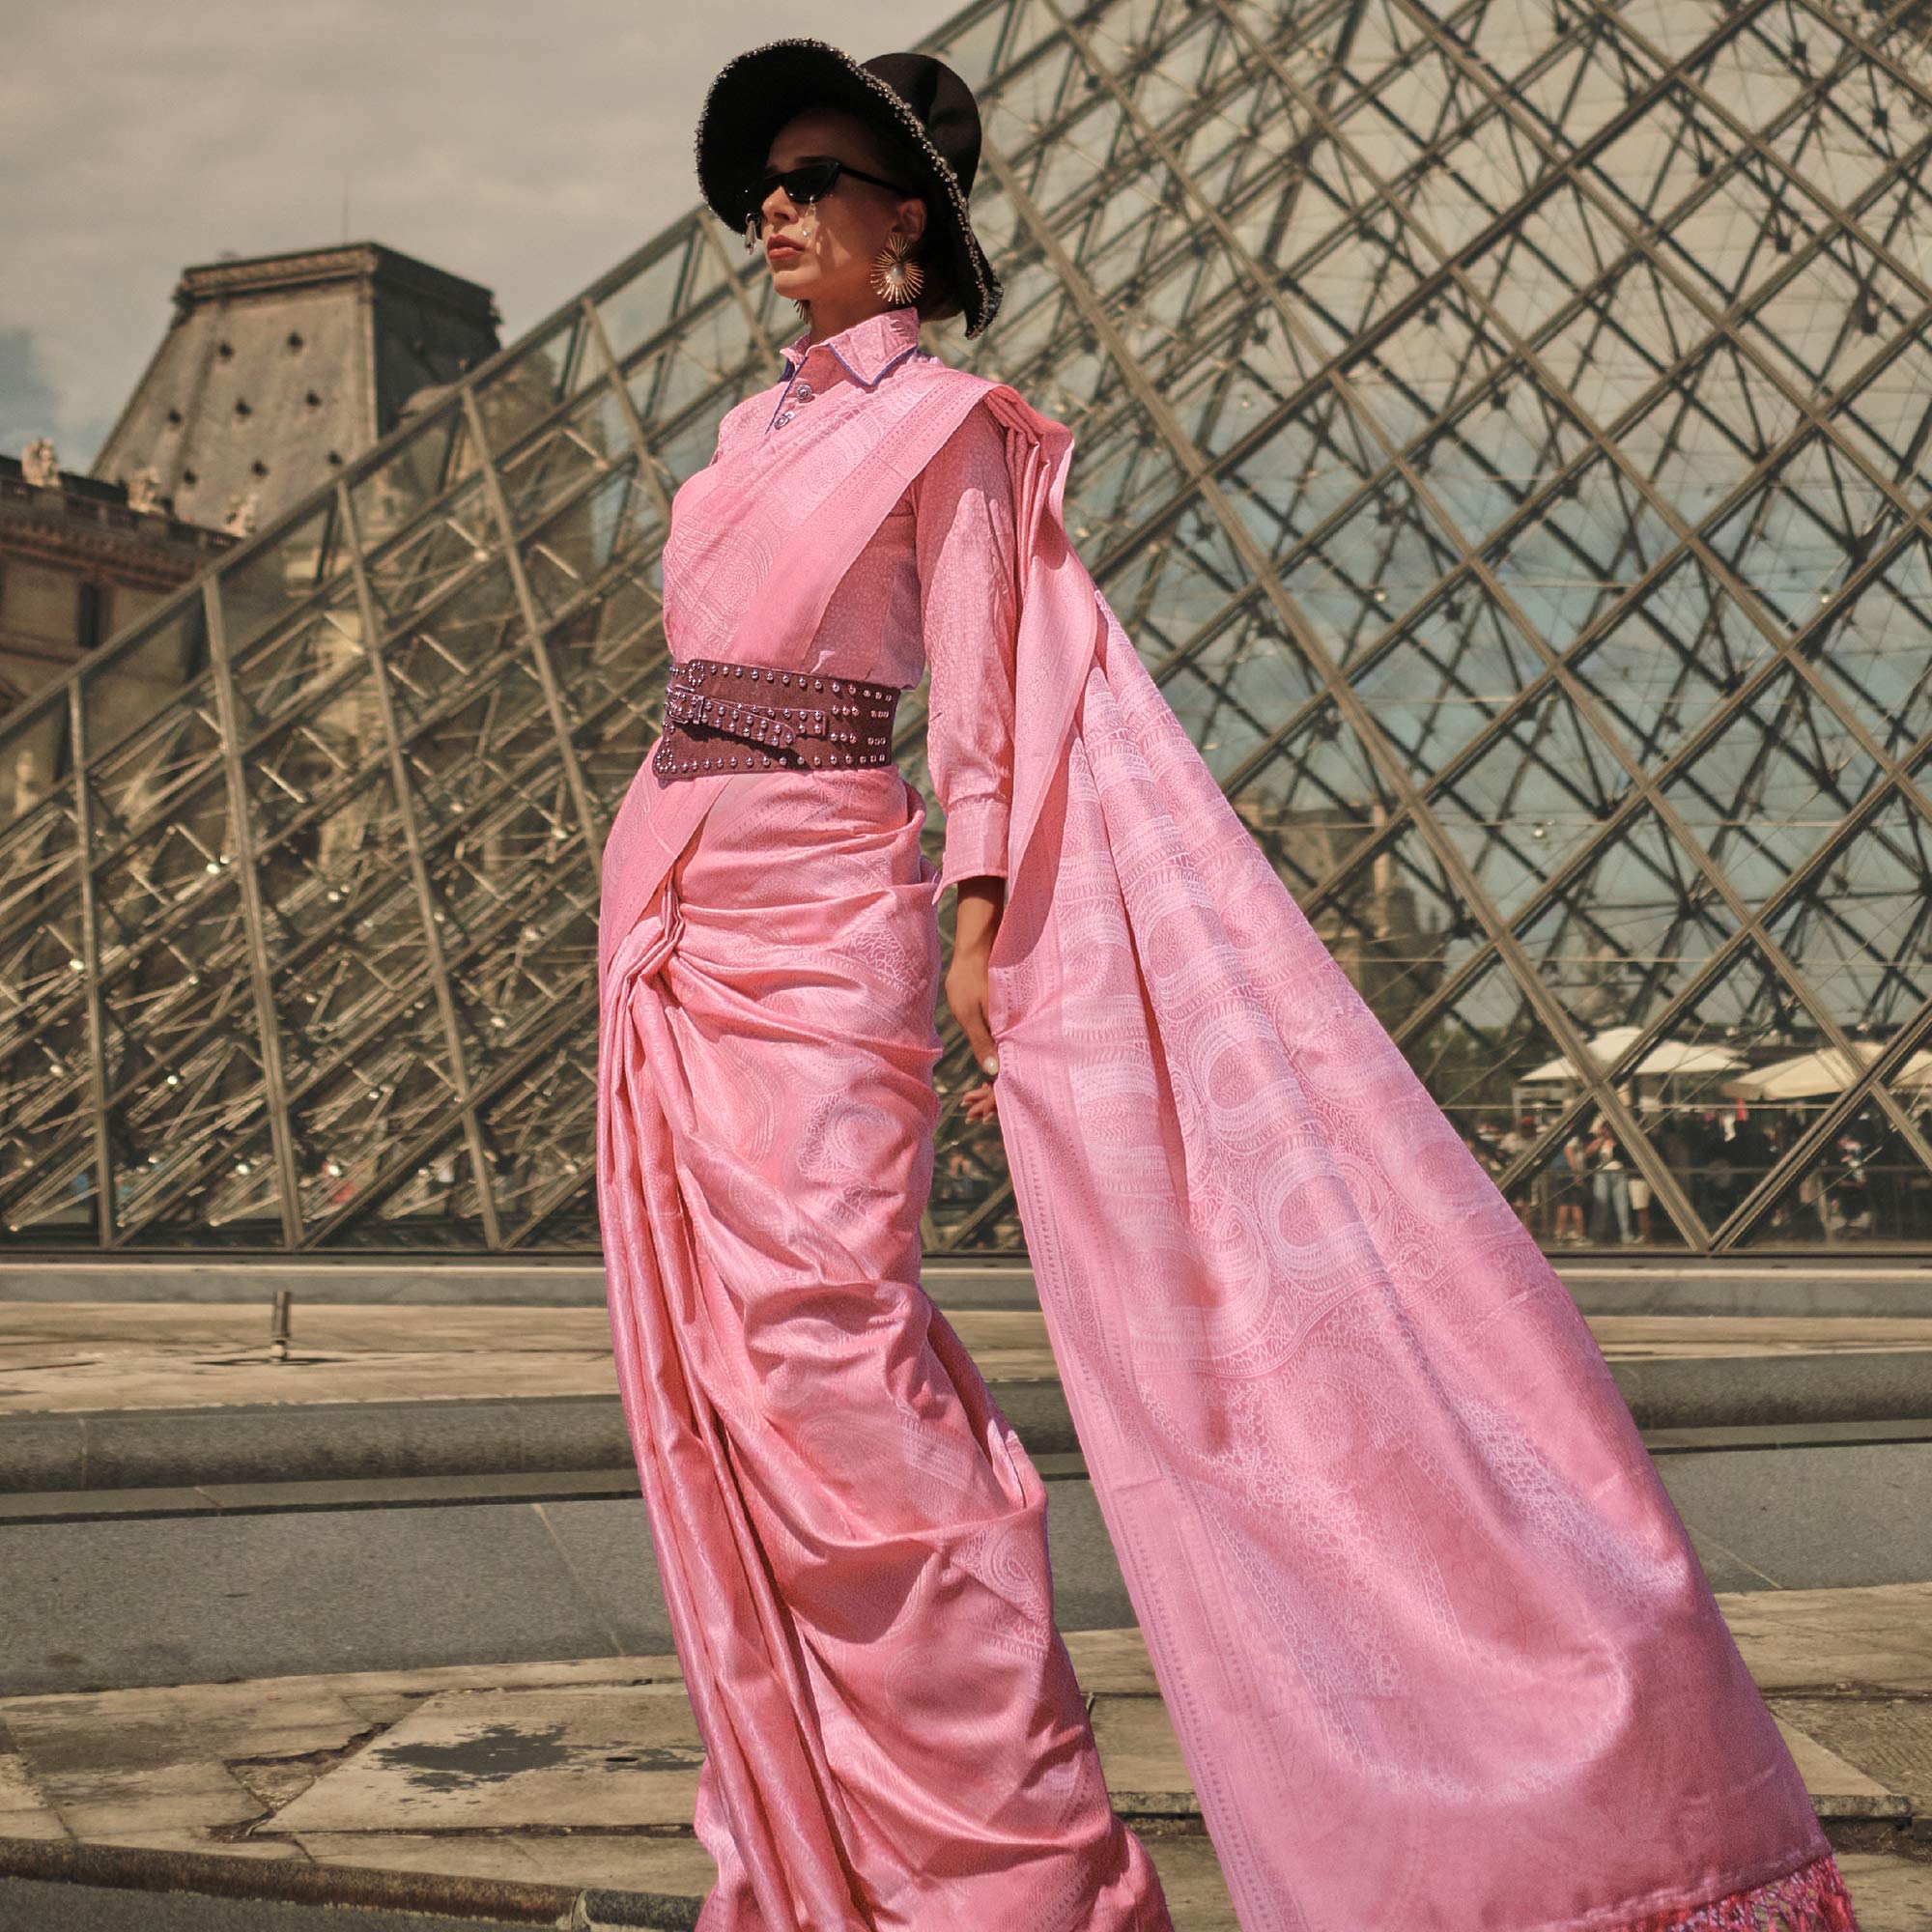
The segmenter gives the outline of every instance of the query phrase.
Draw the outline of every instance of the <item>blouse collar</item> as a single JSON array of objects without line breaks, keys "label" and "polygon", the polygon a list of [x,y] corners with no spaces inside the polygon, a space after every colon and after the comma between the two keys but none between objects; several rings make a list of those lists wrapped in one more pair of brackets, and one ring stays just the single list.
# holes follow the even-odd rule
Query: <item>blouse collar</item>
[{"label": "blouse collar", "polygon": [[868,316],[808,348],[810,332],[810,324],[781,352],[787,382],[805,364],[830,356],[864,387],[870,388],[919,346],[919,315],[915,304],[896,304]]}]

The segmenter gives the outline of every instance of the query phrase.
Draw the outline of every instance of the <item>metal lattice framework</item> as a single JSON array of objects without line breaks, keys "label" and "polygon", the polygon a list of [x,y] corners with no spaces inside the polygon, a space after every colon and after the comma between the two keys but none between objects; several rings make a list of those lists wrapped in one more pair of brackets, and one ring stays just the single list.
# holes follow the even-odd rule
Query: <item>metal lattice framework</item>
[{"label": "metal lattice framework", "polygon": [[[1004,378],[1079,435],[1068,523],[1147,663],[1282,875],[1534,1226],[1560,1238],[1577,1147],[1617,1148],[1643,1239],[1700,1251],[1932,1236],[1932,98],[1918,12],[1790,0],[1006,1],[968,9],[927,43],[980,92],[986,134],[974,216],[1008,289],[994,328],[941,352]],[[733,401],[773,380],[792,314],[712,219],[695,212],[0,730],[0,1209],[14,1246],[593,1250],[596,865],[611,811],[656,732],[665,668],[657,563],[670,497]],[[969,1057],[950,1040],[930,1250],[1018,1244],[996,1130],[960,1120]],[[902,705],[901,763],[923,784],[923,702]]]}]

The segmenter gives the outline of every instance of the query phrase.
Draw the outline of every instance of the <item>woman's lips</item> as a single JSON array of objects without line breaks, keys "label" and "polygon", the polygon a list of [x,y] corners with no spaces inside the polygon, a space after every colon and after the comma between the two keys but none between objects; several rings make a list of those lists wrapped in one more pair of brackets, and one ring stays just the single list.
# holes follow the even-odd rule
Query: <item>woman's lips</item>
[{"label": "woman's lips", "polygon": [[803,252],[799,244],[788,241],[775,240],[767,244],[767,257],[775,259],[781,256],[796,255]]}]

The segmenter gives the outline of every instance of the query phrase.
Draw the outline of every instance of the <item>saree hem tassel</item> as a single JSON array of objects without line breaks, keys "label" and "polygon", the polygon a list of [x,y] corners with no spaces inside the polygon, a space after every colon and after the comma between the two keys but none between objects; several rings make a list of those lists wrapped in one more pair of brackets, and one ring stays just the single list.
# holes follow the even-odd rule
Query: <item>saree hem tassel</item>
[{"label": "saree hem tassel", "polygon": [[1858,1932],[1851,1903],[1833,1855],[1828,1852],[1778,1877],[1694,1906],[1604,1922],[1603,1932]]}]

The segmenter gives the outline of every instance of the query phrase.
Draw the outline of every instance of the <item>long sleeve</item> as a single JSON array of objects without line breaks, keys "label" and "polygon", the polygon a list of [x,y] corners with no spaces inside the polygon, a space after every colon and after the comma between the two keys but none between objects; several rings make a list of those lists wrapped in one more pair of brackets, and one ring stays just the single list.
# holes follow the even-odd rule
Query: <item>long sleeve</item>
[{"label": "long sleeve", "polygon": [[912,485],[923,639],[928,671],[927,764],[935,797],[945,820],[941,888],[977,875],[1005,875],[1008,822],[1011,801],[1014,713],[1014,656],[1019,600],[1017,544],[1004,433],[986,410],[975,407]]}]

